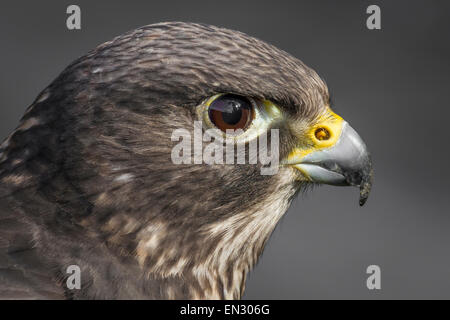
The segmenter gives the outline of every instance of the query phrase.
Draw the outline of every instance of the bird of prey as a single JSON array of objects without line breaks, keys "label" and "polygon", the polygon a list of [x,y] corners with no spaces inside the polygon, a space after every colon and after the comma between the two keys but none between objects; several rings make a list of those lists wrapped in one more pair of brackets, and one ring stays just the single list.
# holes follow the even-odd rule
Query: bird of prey
[{"label": "bird of prey", "polygon": [[[239,299],[243,293],[247,274],[255,264],[273,230],[298,192],[314,184],[350,185],[360,187],[360,205],[364,204],[371,188],[372,168],[370,157],[364,142],[346,121],[332,111],[327,86],[317,73],[284,51],[240,32],[202,24],[171,22],[144,26],[100,45],[68,66],[34,101],[23,116],[19,125],[3,142],[0,149],[0,299]],[[171,137],[178,128],[194,134],[196,120],[201,122],[201,130],[218,129],[227,139],[228,129],[237,129],[231,138],[234,144],[249,144],[261,134],[278,130],[279,164],[275,174],[261,174],[262,163],[197,163],[193,160],[174,164],[171,155],[176,142]],[[81,286],[69,286],[70,266],[78,266]]]}]

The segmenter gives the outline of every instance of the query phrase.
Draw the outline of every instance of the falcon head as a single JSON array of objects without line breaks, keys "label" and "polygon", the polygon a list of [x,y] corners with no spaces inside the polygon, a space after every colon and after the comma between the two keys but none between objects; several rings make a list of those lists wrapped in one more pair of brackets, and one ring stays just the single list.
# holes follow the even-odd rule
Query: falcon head
[{"label": "falcon head", "polygon": [[[255,263],[272,231],[298,191],[314,184],[348,185],[360,187],[360,205],[364,204],[370,191],[372,175],[371,162],[366,146],[354,129],[342,118],[332,111],[327,86],[314,71],[287,53],[259,40],[242,33],[212,26],[174,22],[145,26],[103,44],[74,62],[48,87],[41,93],[26,113],[19,127],[4,144],[2,156],[3,181],[16,190],[31,190],[41,198],[56,205],[51,212],[37,217],[47,228],[74,230],[91,244],[105,247],[116,257],[145,276],[158,282],[159,298],[238,298],[242,293],[247,273]],[[202,133],[214,128],[217,136],[209,141],[215,145],[231,140],[234,151],[232,163],[208,163],[195,161],[195,150],[203,155],[210,144],[195,145],[195,140],[186,144],[192,155],[180,163],[174,163],[172,154],[182,139],[173,134],[180,129],[194,139],[196,128]],[[259,161],[253,162],[248,146],[263,134],[267,136],[267,152],[275,142],[278,146],[276,169],[273,174],[260,174],[264,164]],[[83,269],[84,252],[72,250]],[[220,150],[226,160],[228,148],[214,149],[213,156]],[[241,163],[236,159],[243,154],[245,161]]]}]

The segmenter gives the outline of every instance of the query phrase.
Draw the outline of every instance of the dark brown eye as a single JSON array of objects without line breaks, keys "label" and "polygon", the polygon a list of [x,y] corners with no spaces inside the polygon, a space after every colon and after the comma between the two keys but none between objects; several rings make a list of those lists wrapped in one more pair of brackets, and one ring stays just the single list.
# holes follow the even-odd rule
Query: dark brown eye
[{"label": "dark brown eye", "polygon": [[247,98],[237,95],[227,94],[219,97],[210,104],[209,109],[209,116],[214,125],[224,132],[228,129],[238,130],[239,129],[246,129],[250,124],[253,119],[253,107],[251,102]]}]

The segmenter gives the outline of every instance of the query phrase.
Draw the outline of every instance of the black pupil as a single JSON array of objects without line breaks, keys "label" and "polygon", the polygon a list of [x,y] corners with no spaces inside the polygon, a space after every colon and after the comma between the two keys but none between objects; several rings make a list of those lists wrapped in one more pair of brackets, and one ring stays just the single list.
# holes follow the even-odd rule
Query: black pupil
[{"label": "black pupil", "polygon": [[214,110],[218,111],[222,113],[222,118],[224,122],[230,125],[235,125],[241,120],[242,116],[242,108],[250,110],[250,102],[245,99],[238,96],[232,95],[225,95],[215,100],[210,106],[210,110]]},{"label": "black pupil", "polygon": [[226,111],[222,113],[222,117],[224,122],[228,124],[233,125],[237,124],[240,120],[242,116],[242,110],[239,104],[238,104],[234,101],[228,101],[228,103]]}]

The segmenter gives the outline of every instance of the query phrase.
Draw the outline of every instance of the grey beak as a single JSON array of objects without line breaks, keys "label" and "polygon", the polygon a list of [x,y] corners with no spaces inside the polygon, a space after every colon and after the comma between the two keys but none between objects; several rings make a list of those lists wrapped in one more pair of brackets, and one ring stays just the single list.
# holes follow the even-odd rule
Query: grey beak
[{"label": "grey beak", "polygon": [[341,134],[336,144],[329,148],[313,152],[305,156],[295,167],[299,169],[307,175],[314,182],[343,186],[358,186],[360,189],[360,196],[359,203],[362,207],[367,200],[372,186],[373,170],[370,155],[364,142],[355,130],[346,122],[344,122]]}]

